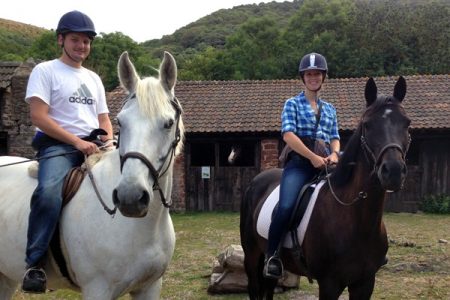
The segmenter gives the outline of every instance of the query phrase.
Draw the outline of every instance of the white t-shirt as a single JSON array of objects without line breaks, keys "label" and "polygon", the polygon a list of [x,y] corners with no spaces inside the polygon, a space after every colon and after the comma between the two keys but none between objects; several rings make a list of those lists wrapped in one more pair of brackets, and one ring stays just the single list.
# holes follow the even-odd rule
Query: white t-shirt
[{"label": "white t-shirt", "polygon": [[69,132],[77,136],[82,137],[88,136],[93,129],[99,128],[98,114],[109,113],[107,106],[104,87],[101,80],[97,74],[83,67],[79,68],[74,68],[57,59],[38,64],[31,72],[28,83],[25,100],[29,103],[31,97],[38,97],[49,105],[49,116],[59,124],[63,128]]}]

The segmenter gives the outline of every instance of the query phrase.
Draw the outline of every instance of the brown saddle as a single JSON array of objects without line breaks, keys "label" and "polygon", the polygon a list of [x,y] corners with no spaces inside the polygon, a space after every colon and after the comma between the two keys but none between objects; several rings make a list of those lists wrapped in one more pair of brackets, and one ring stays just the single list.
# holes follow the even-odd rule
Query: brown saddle
[{"label": "brown saddle", "polygon": [[81,167],[74,167],[67,173],[63,186],[62,192],[63,200],[62,207],[63,207],[69,203],[78,190],[84,178],[86,173],[86,169]]}]

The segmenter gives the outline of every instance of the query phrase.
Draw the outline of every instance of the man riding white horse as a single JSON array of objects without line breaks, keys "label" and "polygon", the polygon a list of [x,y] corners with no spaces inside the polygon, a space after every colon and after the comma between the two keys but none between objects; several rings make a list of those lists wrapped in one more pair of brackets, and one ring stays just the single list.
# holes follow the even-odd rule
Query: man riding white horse
[{"label": "man riding white horse", "polygon": [[[32,123],[38,128],[33,141],[33,146],[38,152],[37,157],[50,156],[52,157],[40,160],[38,179],[38,185],[33,194],[31,201],[31,211],[29,217],[26,254],[27,269],[23,279],[22,289],[26,292],[43,293],[46,289],[46,275],[43,269],[44,261],[49,244],[59,220],[62,204],[62,189],[65,176],[71,168],[81,165],[84,160],[84,155],[88,155],[98,151],[97,145],[86,139],[93,130],[99,128],[105,130],[106,134],[102,136],[102,140],[112,139],[112,127],[108,114],[104,87],[98,75],[82,66],[90,52],[92,42],[96,34],[93,22],[88,16],[78,11],[71,11],[62,16],[56,29],[58,45],[63,49],[60,58],[38,64],[31,73],[26,94],[26,100],[30,105],[30,114]],[[65,155],[54,156],[58,153]]]}]

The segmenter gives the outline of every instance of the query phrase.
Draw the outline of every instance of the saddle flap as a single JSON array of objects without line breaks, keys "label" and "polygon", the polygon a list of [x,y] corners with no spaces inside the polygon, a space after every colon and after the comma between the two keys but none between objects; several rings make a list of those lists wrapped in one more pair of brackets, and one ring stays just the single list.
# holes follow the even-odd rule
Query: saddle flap
[{"label": "saddle flap", "polygon": [[73,167],[67,174],[64,181],[62,192],[63,200],[62,207],[63,207],[68,204],[78,190],[85,176],[85,170],[81,167]]},{"label": "saddle flap", "polygon": [[[273,212],[279,200],[279,186],[277,186],[265,200],[257,219],[256,229],[259,235],[264,238],[268,240],[268,235]],[[314,189],[311,196],[308,204],[305,211],[304,216],[298,225],[295,230],[297,234],[298,240],[300,245],[302,244],[310,218],[316,202],[319,193],[322,187],[326,181],[322,180],[313,187]],[[282,242],[284,247],[289,248],[294,248],[294,244],[290,235],[286,235],[286,239]]]}]

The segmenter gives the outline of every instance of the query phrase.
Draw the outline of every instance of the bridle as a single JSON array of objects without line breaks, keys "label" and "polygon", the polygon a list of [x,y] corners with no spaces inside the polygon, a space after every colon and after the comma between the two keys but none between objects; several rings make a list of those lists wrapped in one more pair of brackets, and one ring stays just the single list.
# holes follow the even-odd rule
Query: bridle
[{"label": "bridle", "polygon": [[[370,177],[378,172],[382,157],[387,150],[392,148],[400,151],[402,159],[406,165],[406,155],[409,149],[411,141],[411,136],[408,132],[408,141],[405,149],[397,143],[390,143],[386,145],[379,151],[378,155],[375,155],[375,152],[371,148],[368,143],[368,139],[366,137],[364,123],[363,124],[364,115],[361,121],[361,130],[360,143],[365,155],[365,157],[368,163],[373,163],[373,167],[371,172]],[[328,171],[328,167],[325,165],[326,178],[331,192],[336,201],[342,205],[349,206],[360,200],[368,198],[367,192],[363,190],[359,192],[356,198],[349,202],[343,202],[335,193],[332,187],[330,179],[330,175]]]},{"label": "bridle", "polygon": [[[174,96],[170,101],[172,105],[176,112],[176,123],[175,121],[176,127],[175,136],[168,151],[165,155],[163,159],[164,162],[159,169],[156,169],[151,161],[149,161],[145,155],[139,152],[132,151],[128,152],[123,155],[120,155],[120,171],[122,172],[123,166],[127,159],[132,158],[139,159],[149,169],[150,173],[154,180],[153,189],[154,191],[158,191],[161,199],[161,201],[164,207],[169,208],[171,204],[167,200],[161,188],[159,183],[159,179],[164,176],[170,167],[175,156],[175,152],[178,145],[181,139],[181,131],[179,126],[182,109],[178,99]],[[136,99],[136,94],[132,92],[124,101],[124,105],[131,100]],[[117,148],[120,149],[120,133],[119,131],[118,139]],[[166,167],[164,170],[164,165]]]}]

